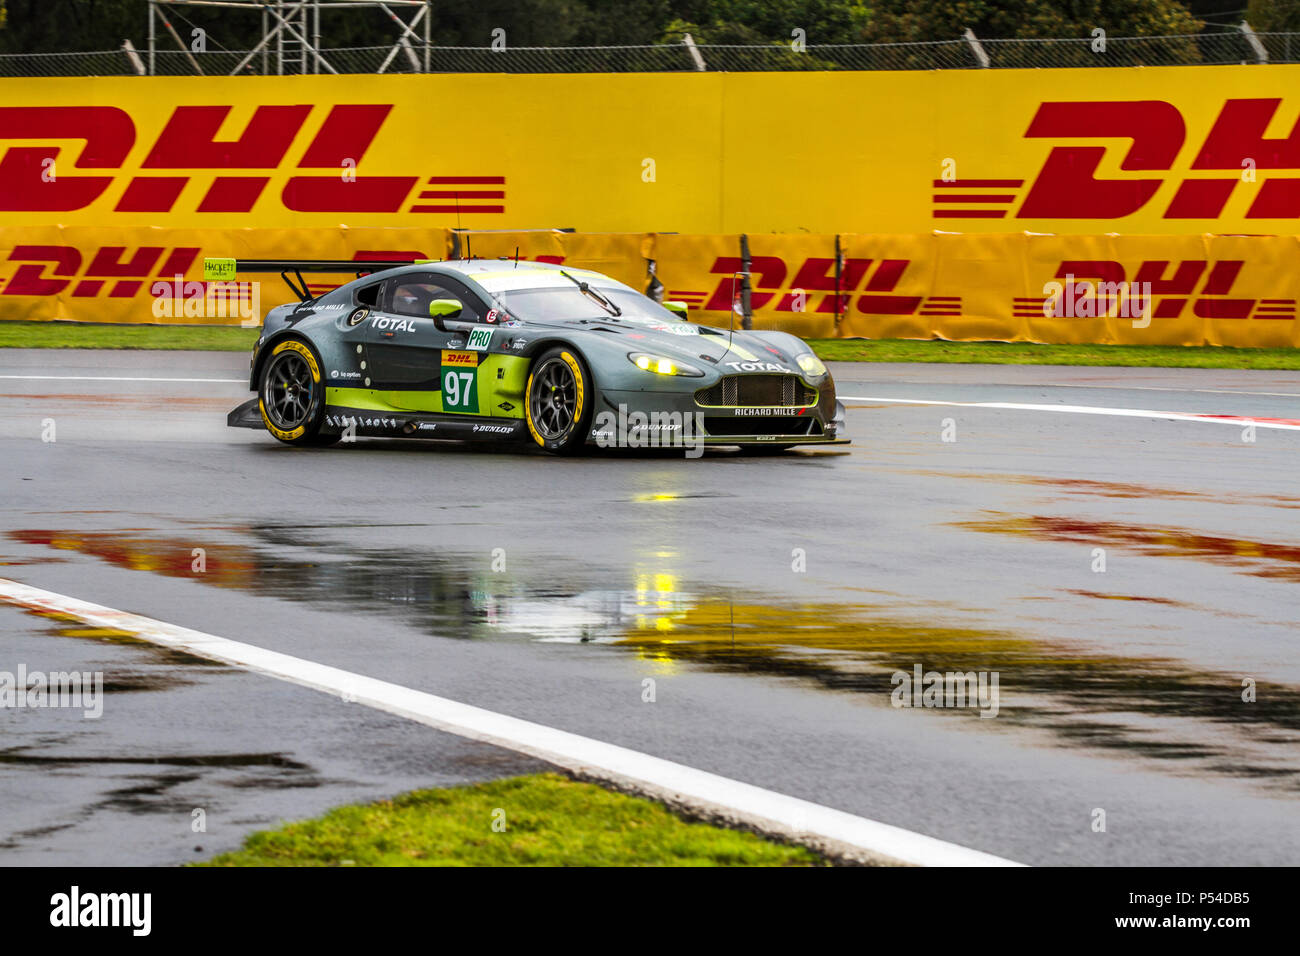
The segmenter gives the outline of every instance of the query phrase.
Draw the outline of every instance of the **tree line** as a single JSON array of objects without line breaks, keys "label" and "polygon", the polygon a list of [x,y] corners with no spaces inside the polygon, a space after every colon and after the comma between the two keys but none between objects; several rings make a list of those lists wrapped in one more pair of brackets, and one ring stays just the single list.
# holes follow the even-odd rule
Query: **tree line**
[{"label": "tree line", "polygon": [[[496,38],[515,46],[633,45],[679,43],[687,32],[701,44],[789,44],[800,30],[807,44],[956,40],[967,26],[982,38],[1088,37],[1099,26],[1110,36],[1189,36],[1211,26],[1234,25],[1244,18],[1258,31],[1300,31],[1300,0],[839,0],[462,0],[454,5],[440,0],[433,4],[431,37],[436,45],[486,47]],[[128,38],[140,49],[146,44],[147,4],[144,0],[0,0],[0,53],[111,50]],[[165,9],[182,39],[189,44],[195,27],[205,30],[209,48],[249,49],[261,35],[261,12],[171,5]],[[376,9],[321,15],[323,47],[376,46],[393,42],[393,26],[382,11]],[[159,25],[159,43],[169,48],[176,43]]]}]

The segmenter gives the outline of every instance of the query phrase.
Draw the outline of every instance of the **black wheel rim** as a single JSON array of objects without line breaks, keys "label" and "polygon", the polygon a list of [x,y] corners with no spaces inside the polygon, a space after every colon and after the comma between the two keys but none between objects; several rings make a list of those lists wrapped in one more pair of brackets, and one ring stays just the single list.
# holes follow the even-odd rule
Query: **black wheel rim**
[{"label": "black wheel rim", "polygon": [[304,358],[295,352],[287,352],[278,356],[268,371],[263,398],[267,414],[273,424],[281,430],[290,431],[305,424],[311,409],[314,385],[310,370]]},{"label": "black wheel rim", "polygon": [[535,371],[529,400],[530,414],[534,428],[546,440],[556,440],[564,436],[571,428],[577,413],[577,387],[573,372],[566,362],[557,358],[548,361]]}]

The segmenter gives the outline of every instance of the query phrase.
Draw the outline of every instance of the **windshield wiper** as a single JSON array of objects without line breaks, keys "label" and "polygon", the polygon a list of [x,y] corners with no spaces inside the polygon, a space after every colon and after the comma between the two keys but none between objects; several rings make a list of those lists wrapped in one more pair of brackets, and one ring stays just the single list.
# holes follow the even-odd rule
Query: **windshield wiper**
[{"label": "windshield wiper", "polygon": [[560,269],[560,274],[567,278],[578,286],[581,292],[596,300],[606,311],[615,316],[622,316],[622,311],[620,307],[591,288],[588,283],[579,280],[565,271]]}]

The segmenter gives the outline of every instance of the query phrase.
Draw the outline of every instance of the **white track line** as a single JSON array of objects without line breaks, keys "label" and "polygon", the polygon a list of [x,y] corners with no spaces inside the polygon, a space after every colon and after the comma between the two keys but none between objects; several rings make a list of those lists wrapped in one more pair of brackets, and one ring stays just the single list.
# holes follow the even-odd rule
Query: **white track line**
[{"label": "white track line", "polygon": [[7,375],[0,375],[0,379],[9,380],[75,381],[112,381],[135,382],[196,383],[236,383],[247,384],[247,379],[180,378],[160,377],[95,376],[61,375]]},{"label": "white track line", "polygon": [[846,845],[878,859],[917,865],[956,866],[1015,866],[1012,861],[624,748],[296,657],[98,605],[0,578],[0,599],[22,607],[70,616],[93,626],[125,630],[145,640],[331,694],[464,737],[523,753],[578,773],[713,809],[761,828]]},{"label": "white track line", "polygon": [[[1090,390],[1096,390],[1180,392],[1180,393],[1300,398],[1300,392],[1279,392],[1236,389],[1214,389],[1165,386],[1113,385],[1054,382],[1007,382],[956,383],[960,385],[977,385],[981,387],[1029,388],[1048,389],[1068,388]],[[934,386],[934,381],[891,380],[887,384],[894,385],[917,386]],[[870,382],[854,382],[837,379],[837,383],[848,387],[871,386]]]},{"label": "white track line", "polygon": [[1239,427],[1250,424],[1263,428],[1300,431],[1300,422],[1272,420],[1248,416],[1214,415],[1168,412],[1155,410],[1073,405],[999,402],[964,402],[873,396],[839,396],[840,400],[846,402],[867,402],[909,405],[942,406],[1049,412],[1143,418],[1233,425]]}]

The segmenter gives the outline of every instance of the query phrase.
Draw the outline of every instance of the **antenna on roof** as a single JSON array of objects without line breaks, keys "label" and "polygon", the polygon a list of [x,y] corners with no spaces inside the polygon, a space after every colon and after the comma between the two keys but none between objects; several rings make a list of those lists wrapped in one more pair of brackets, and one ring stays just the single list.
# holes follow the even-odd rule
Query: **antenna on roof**
[{"label": "antenna on roof", "polygon": [[465,231],[466,245],[467,259],[472,260],[471,235],[469,231]]},{"label": "antenna on roof", "polygon": [[519,259],[519,248],[517,244],[515,251],[514,262],[514,268],[518,269],[517,268],[518,263]]}]

